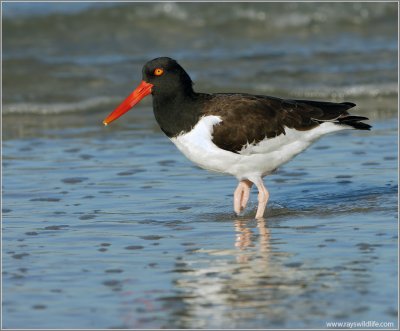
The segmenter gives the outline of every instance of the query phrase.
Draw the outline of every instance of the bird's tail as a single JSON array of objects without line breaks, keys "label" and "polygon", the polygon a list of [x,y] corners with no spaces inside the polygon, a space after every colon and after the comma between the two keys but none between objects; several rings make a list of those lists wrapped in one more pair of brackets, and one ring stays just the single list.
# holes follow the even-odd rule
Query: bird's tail
[{"label": "bird's tail", "polygon": [[367,117],[348,115],[342,115],[337,118],[333,120],[316,120],[320,123],[327,122],[332,122],[339,125],[346,125],[359,130],[369,130],[373,127],[370,125],[362,122],[360,121],[369,120]]},{"label": "bird's tail", "polygon": [[343,116],[342,118],[338,118],[338,124],[343,125],[347,125],[359,130],[369,130],[373,127],[370,125],[362,122],[360,121],[366,120],[370,120],[366,117],[358,116],[347,115],[349,116]]}]

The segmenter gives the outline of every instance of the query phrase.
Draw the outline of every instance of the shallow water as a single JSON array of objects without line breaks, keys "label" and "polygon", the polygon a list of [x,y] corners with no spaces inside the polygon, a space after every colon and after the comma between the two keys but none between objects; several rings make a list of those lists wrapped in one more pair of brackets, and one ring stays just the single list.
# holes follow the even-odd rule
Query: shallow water
[{"label": "shallow water", "polygon": [[[39,57],[39,46],[21,34],[26,26],[39,35],[54,18],[53,13],[31,17],[17,16],[17,20],[6,22],[15,35],[5,43],[5,85],[3,128],[3,328],[323,328],[331,321],[372,321],[397,323],[398,143],[396,56],[397,42],[389,35],[391,12],[385,7],[365,8],[376,26],[366,34],[368,19],[355,24],[341,5],[335,9],[343,24],[331,37],[349,47],[345,57],[324,52],[333,49],[314,28],[318,13],[327,15],[330,26],[335,26],[323,4],[315,11],[292,5],[280,6],[287,18],[297,14],[298,27],[283,27],[277,47],[285,56],[269,55],[257,30],[268,22],[260,16],[250,17],[261,9],[231,6],[233,11],[217,19],[211,11],[199,10],[199,17],[213,21],[199,39],[208,55],[197,54],[193,43],[186,53],[175,43],[170,49],[181,57],[203,91],[238,89],[256,93],[270,93],[351,101],[358,105],[354,113],[371,117],[372,131],[347,131],[325,137],[265,180],[271,196],[264,220],[254,220],[257,198],[254,191],[245,214],[236,218],[232,211],[232,196],[236,179],[202,170],[187,161],[157,128],[148,99],[110,127],[101,127],[101,121],[125,93],[138,81],[143,54],[115,58],[101,55],[106,47],[102,42],[97,57],[92,58],[92,50],[80,47],[92,37],[83,33],[75,41],[82,54],[75,54],[71,44],[50,44]],[[88,12],[69,8],[58,20],[77,22],[83,15],[88,28],[97,22],[96,16],[112,18],[114,13],[121,14],[125,23],[144,15],[142,4],[136,17],[130,17],[125,7],[98,8]],[[148,13],[163,20],[172,35],[171,21],[179,28],[194,13],[183,5],[174,17],[165,7],[153,4]],[[228,33],[236,24],[228,19],[236,14],[244,16],[245,28],[238,37],[256,46],[247,53],[239,55]],[[22,76],[42,69],[43,83],[31,85]],[[222,26],[227,40],[211,47],[209,38]],[[272,61],[275,69],[254,80],[254,70]],[[304,47],[286,47],[295,33],[302,35]],[[302,61],[309,55],[298,56],[306,49],[310,50],[314,67]],[[187,40],[196,28],[200,22],[188,24]],[[58,26],[47,34],[48,40],[56,39]],[[326,67],[338,74],[324,75],[323,84],[319,83]],[[276,20],[275,28],[292,21]],[[120,31],[110,20],[109,31]],[[32,59],[44,67],[28,66]],[[314,17],[311,23],[303,22],[306,17]],[[78,77],[92,77],[83,83]],[[273,90],[274,86],[286,86],[280,90]],[[19,47],[29,46],[24,54]],[[104,80],[98,81],[104,68]],[[90,88],[82,90],[86,82]]]},{"label": "shallow water", "polygon": [[97,328],[110,327],[133,328],[208,328],[325,327],[325,321],[360,320],[396,321],[397,292],[397,145],[395,120],[375,122],[372,132],[347,132],[323,138],[307,151],[266,179],[271,198],[265,220],[255,221],[256,196],[254,192],[248,210],[243,217],[234,217],[231,208],[235,179],[199,170],[182,156],[169,141],[150,127],[134,128],[137,124],[132,121],[112,128],[61,129],[45,131],[50,137],[5,140],[3,146],[4,179],[3,242],[4,326],[48,328]]}]

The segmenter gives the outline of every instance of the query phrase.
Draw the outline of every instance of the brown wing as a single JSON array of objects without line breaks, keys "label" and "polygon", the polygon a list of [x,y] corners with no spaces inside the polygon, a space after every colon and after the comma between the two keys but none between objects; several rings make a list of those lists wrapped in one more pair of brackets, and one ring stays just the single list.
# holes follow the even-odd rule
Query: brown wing
[{"label": "brown wing", "polygon": [[[210,114],[220,116],[223,121],[214,127],[213,136],[213,142],[220,148],[237,153],[248,143],[257,143],[261,141],[265,138],[270,138],[285,134],[285,127],[292,128],[303,131],[314,128],[324,121],[336,121],[340,124],[349,124],[347,123],[339,123],[350,116],[346,110],[356,105],[352,103],[336,103],[300,100],[287,100],[264,96],[241,94],[215,94],[205,111],[205,115]],[[351,116],[353,122],[367,118]]]}]

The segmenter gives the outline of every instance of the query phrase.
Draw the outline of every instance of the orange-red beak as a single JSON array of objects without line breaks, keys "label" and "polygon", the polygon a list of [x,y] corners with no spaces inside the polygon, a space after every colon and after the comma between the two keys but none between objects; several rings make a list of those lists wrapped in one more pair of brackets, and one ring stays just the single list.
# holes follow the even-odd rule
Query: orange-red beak
[{"label": "orange-red beak", "polygon": [[132,108],[138,103],[146,96],[152,92],[153,84],[148,83],[143,80],[139,85],[121,104],[111,113],[109,115],[103,122],[104,125],[107,125],[121,116]]}]

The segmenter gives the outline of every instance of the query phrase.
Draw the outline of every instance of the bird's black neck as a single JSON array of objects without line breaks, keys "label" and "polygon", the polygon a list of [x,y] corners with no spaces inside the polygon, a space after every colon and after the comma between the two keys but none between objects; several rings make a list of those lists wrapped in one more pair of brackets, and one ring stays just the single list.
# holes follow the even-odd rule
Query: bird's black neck
[{"label": "bird's black neck", "polygon": [[175,93],[170,95],[166,94],[153,94],[153,109],[155,117],[161,129],[168,137],[172,138],[189,131],[195,126],[202,114],[202,101],[205,95],[203,94],[197,93],[192,90],[190,91],[183,91],[180,93]]}]

